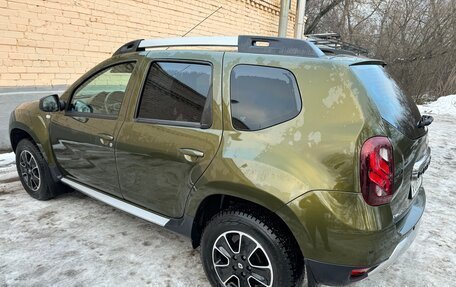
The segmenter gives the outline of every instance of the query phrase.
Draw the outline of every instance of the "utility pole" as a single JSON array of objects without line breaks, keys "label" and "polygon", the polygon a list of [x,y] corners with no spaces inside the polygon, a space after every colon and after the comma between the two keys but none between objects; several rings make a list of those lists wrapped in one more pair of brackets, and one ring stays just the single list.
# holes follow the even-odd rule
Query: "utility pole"
[{"label": "utility pole", "polygon": [[288,18],[290,7],[290,0],[281,0],[280,7],[280,16],[279,23],[278,36],[281,37],[286,37],[287,33]]},{"label": "utility pole", "polygon": [[304,37],[305,25],[307,18],[305,15],[306,0],[297,0],[296,16],[295,25],[295,32],[294,37],[298,39],[302,39]]}]

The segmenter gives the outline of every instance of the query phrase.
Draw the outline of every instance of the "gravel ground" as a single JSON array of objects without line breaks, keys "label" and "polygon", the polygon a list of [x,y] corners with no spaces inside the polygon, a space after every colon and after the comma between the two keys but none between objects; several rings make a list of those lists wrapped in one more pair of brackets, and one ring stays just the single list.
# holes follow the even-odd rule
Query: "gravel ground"
[{"label": "gravel ground", "polygon": [[[193,250],[187,239],[98,202],[77,192],[69,193],[47,202],[37,201],[28,196],[17,179],[12,154],[1,154],[0,159],[0,286],[208,286],[199,258],[199,250]],[[456,239],[456,222],[454,218],[456,201],[454,193],[456,166],[456,141],[450,137],[456,130],[456,115],[435,115],[435,120],[430,130],[430,143],[433,153],[433,161],[424,178],[424,185],[427,191],[427,206],[417,239],[409,249],[391,268],[352,286],[455,286],[456,274],[456,254],[454,246]]]}]

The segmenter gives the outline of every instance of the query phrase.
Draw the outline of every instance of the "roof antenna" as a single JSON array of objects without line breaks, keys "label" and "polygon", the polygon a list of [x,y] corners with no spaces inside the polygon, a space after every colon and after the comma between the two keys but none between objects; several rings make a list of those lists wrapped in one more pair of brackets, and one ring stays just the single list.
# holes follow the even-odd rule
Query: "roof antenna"
[{"label": "roof antenna", "polygon": [[[145,47],[140,47],[141,43],[144,39],[140,39],[138,40],[132,41],[127,43],[122,46],[116,51],[114,52],[113,56],[114,56],[125,53],[135,51],[145,51]],[[219,7],[194,26],[192,28],[182,35],[179,37],[184,37],[200,25],[218,11],[224,7],[220,6]],[[169,46],[164,50],[168,50],[170,48]]]},{"label": "roof antenna", "polygon": [[187,32],[180,37],[184,37],[188,34],[193,30],[196,28],[205,21],[218,11],[223,7],[221,6],[219,7],[214,11],[210,14],[197,24],[193,27]]},{"label": "roof antenna", "polygon": [[[182,35],[180,36],[183,37],[184,37],[200,25],[214,14],[220,10],[221,8],[222,10],[222,6],[219,6],[218,8],[211,13],[198,23],[185,33]],[[168,50],[170,48],[168,47],[164,50]]]}]

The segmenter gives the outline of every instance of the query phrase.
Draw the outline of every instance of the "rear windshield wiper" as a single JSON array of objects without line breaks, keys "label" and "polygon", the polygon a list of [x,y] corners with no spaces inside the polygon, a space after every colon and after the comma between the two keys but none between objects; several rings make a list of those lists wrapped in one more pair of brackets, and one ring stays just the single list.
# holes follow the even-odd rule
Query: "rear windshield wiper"
[{"label": "rear windshield wiper", "polygon": [[417,125],[418,128],[424,128],[426,126],[430,125],[433,121],[434,120],[432,116],[426,115],[422,115],[420,120]]}]

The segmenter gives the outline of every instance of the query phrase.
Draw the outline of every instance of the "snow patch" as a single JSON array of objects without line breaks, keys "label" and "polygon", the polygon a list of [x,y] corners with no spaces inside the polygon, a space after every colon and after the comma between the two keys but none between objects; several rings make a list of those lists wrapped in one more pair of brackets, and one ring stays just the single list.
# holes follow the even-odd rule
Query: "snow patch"
[{"label": "snow patch", "polygon": [[318,132],[311,132],[308,136],[308,143],[309,147],[313,144],[317,144],[321,142],[321,133],[317,131]]},{"label": "snow patch", "polygon": [[294,135],[294,141],[299,141],[301,138],[302,137],[300,132],[298,130]]},{"label": "snow patch", "polygon": [[0,154],[0,182],[4,182],[9,181],[16,178],[17,177],[17,173],[15,163],[15,154],[12,152],[8,153],[4,153]]},{"label": "snow patch", "polygon": [[425,105],[418,105],[418,107],[421,113],[426,113],[444,115],[444,114],[451,115],[456,115],[456,94],[454,95],[450,95],[438,98],[437,101],[432,102],[424,104]]},{"label": "snow patch", "polygon": [[323,104],[328,108],[334,107],[332,106],[335,104],[339,104],[345,97],[345,95],[343,91],[343,88],[339,86],[337,86],[330,89],[329,92],[328,96],[322,100]]},{"label": "snow patch", "polygon": [[10,164],[14,164],[15,162],[15,153],[13,152],[9,152],[11,153],[1,153],[0,156],[0,167],[2,167]]}]

